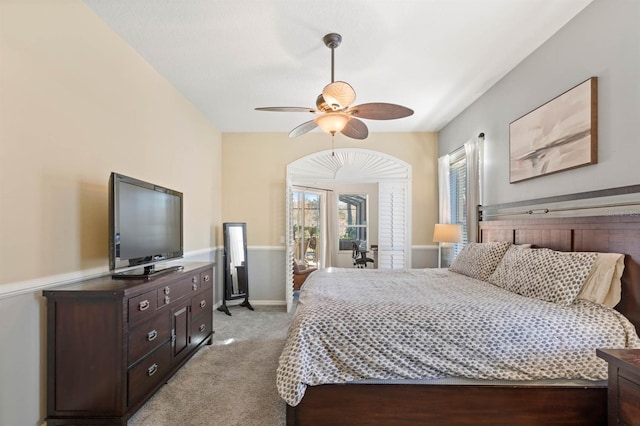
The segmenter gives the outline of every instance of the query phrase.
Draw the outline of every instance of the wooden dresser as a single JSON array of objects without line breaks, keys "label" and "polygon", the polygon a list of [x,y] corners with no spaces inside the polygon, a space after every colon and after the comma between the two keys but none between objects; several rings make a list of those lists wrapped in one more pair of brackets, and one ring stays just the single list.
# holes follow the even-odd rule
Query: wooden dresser
[{"label": "wooden dresser", "polygon": [[119,280],[103,277],[43,292],[47,301],[47,425],[126,425],[129,418],[204,344],[211,344],[214,265],[207,263],[185,263],[184,269],[155,277],[151,279]]},{"label": "wooden dresser", "polygon": [[608,425],[618,425],[635,426],[640,425],[640,350],[636,349],[597,349],[597,355],[608,362]]}]

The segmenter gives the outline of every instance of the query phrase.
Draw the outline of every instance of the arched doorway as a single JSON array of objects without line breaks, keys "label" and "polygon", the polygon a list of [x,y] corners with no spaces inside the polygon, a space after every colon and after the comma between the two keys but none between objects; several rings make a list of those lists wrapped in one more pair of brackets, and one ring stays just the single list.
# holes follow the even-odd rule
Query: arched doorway
[{"label": "arched doorway", "polygon": [[287,283],[286,294],[288,312],[291,308],[293,298],[292,277],[292,266],[295,246],[291,208],[293,188],[302,186],[319,187],[328,183],[335,184],[376,183],[378,188],[377,201],[378,211],[377,215],[378,231],[377,239],[378,251],[378,268],[383,269],[408,268],[411,264],[411,179],[412,169],[411,165],[393,156],[372,150],[343,148],[323,151],[306,156],[287,165],[286,186],[287,237],[286,270]]}]

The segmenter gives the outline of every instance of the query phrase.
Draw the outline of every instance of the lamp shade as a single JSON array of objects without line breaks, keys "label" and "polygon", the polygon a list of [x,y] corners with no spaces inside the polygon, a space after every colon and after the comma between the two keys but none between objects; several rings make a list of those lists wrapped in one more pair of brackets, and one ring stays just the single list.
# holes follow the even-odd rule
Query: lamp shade
[{"label": "lamp shade", "polygon": [[342,130],[343,130],[350,118],[347,114],[341,113],[328,112],[324,114],[320,115],[314,119],[315,123],[324,131],[328,133],[333,134]]},{"label": "lamp shade", "polygon": [[324,87],[322,94],[324,99],[333,110],[340,110],[346,108],[354,102],[356,97],[355,92],[352,87],[348,83],[341,81],[337,81],[331,83]]},{"label": "lamp shade", "polygon": [[433,238],[433,242],[448,243],[457,243],[462,242],[462,226],[454,224],[435,224]]}]

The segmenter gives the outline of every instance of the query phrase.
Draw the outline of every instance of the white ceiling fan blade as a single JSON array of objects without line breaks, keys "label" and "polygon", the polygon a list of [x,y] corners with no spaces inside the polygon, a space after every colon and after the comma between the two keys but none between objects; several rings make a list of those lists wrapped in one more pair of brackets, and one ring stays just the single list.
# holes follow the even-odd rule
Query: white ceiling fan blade
[{"label": "white ceiling fan blade", "polygon": [[323,88],[322,95],[327,104],[335,111],[345,109],[355,101],[356,95],[352,86],[345,82],[341,81],[336,81],[327,85]]},{"label": "white ceiling fan blade", "polygon": [[352,107],[346,112],[353,116],[367,119],[386,120],[403,118],[412,115],[414,111],[406,107],[400,105],[388,103],[367,103]]},{"label": "white ceiling fan blade", "polygon": [[259,107],[254,110],[261,111],[284,112],[305,112],[316,113],[316,110],[312,108],[306,107]]},{"label": "white ceiling fan blade", "polygon": [[368,135],[368,129],[364,122],[353,117],[351,117],[341,132],[345,136],[356,139],[366,139]]},{"label": "white ceiling fan blade", "polygon": [[318,126],[314,120],[310,120],[310,121],[304,123],[300,125],[295,128],[289,133],[289,137],[292,138],[299,136],[308,132],[314,129]]}]

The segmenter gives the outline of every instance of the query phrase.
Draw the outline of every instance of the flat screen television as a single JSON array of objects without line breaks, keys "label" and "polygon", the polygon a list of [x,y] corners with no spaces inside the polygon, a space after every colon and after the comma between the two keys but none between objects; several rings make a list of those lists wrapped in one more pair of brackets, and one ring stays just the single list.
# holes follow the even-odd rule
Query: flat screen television
[{"label": "flat screen television", "polygon": [[109,181],[109,262],[113,278],[150,278],[153,274],[181,269],[181,266],[173,266],[161,269],[158,263],[183,257],[183,193],[147,182],[112,172]]}]

